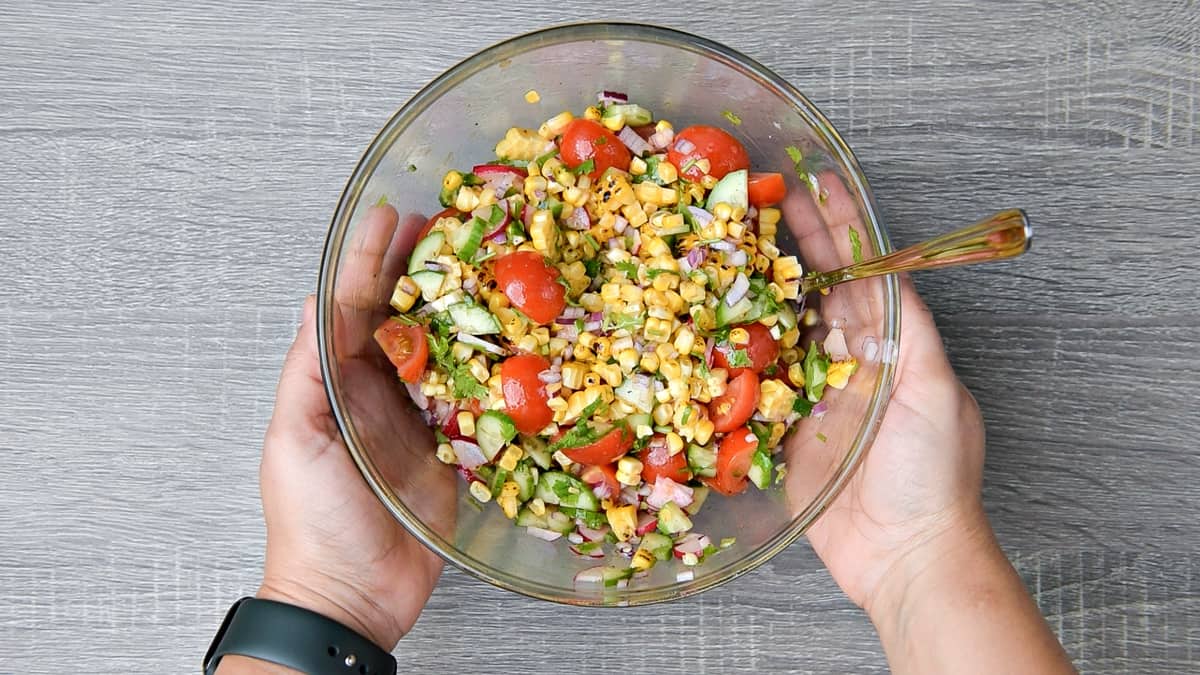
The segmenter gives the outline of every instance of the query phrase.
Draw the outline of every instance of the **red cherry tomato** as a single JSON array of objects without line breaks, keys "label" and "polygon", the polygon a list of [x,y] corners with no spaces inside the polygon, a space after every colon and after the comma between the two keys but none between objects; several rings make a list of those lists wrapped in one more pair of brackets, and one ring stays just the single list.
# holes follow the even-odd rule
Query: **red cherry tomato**
[{"label": "red cherry tomato", "polygon": [[655,436],[646,447],[639,454],[639,459],[643,465],[641,474],[644,481],[652,485],[660,476],[668,478],[680,484],[685,484],[691,476],[685,453],[681,452],[671,455],[664,436]]},{"label": "red cherry tomato", "polygon": [[782,173],[749,173],[748,178],[748,200],[751,205],[761,208],[777,204],[783,200],[786,195],[786,186]]},{"label": "red cherry tomato", "polygon": [[[698,181],[706,174],[696,163],[703,159],[707,159],[710,165],[707,173],[718,179],[735,170],[749,169],[750,164],[748,154],[740,142],[728,133],[717,127],[698,125],[686,128],[677,134],[668,151],[668,160],[689,180]],[[682,140],[685,146],[689,143],[693,146],[686,154],[677,149]]]},{"label": "red cherry tomato", "polygon": [[748,427],[741,427],[726,435],[718,447],[716,459],[716,475],[711,478],[705,478],[704,482],[716,491],[729,496],[742,492],[749,485],[748,474],[759,441]]},{"label": "red cherry tomato", "polygon": [[475,165],[472,171],[476,176],[485,181],[494,178],[498,178],[504,174],[508,173],[522,179],[527,178],[529,174],[526,169],[506,165],[492,164]]},{"label": "red cherry tomato", "polygon": [[[749,342],[745,345],[734,345],[730,343],[723,343],[713,349],[713,362],[715,367],[730,369],[730,377],[735,377],[747,370],[759,373],[777,360],[780,350],[778,343],[770,334],[770,329],[758,322],[738,325],[749,333]],[[735,349],[745,351],[750,361],[750,367],[730,368],[728,357]]]},{"label": "red cherry tomato", "polygon": [[424,371],[428,356],[428,344],[423,326],[410,326],[389,318],[375,330],[374,338],[391,362],[395,366],[400,377],[404,382],[415,383],[419,381]]},{"label": "red cherry tomato", "polygon": [[439,219],[447,217],[459,217],[460,213],[456,208],[450,207],[432,216],[426,223],[418,235],[415,241],[419,241],[424,238],[428,234]]},{"label": "red cherry tomato", "polygon": [[562,448],[562,452],[574,462],[595,465],[606,464],[614,461],[626,453],[632,448],[634,441],[634,435],[627,425],[621,424],[614,427],[595,441],[586,445],[570,448]]},{"label": "red cherry tomato", "polygon": [[562,159],[568,167],[574,170],[589,159],[594,160],[594,167],[588,174],[593,181],[605,172],[608,168],[613,167],[623,171],[627,171],[632,158],[630,151],[614,134],[598,122],[581,118],[571,122],[564,131],[560,144]]},{"label": "red cherry tomato", "polygon": [[611,464],[586,466],[580,474],[580,479],[592,487],[597,496],[603,499],[612,497],[620,493],[621,487],[617,479],[615,467]]},{"label": "red cherry tomato", "polygon": [[[452,440],[457,439],[475,440],[462,434],[458,421],[457,416],[462,409],[457,407],[444,424],[442,428],[442,433]],[[466,403],[465,408],[473,413],[477,417],[482,414],[483,410],[481,405],[478,400],[471,398]]]},{"label": "red cherry tomato", "polygon": [[495,262],[494,273],[499,287],[512,305],[538,324],[548,324],[561,314],[565,306],[565,289],[558,281],[559,271],[549,264],[542,255],[534,251],[523,250],[511,253],[500,258]]},{"label": "red cherry tomato", "polygon": [[514,424],[521,433],[534,434],[545,428],[553,419],[553,411],[546,405],[549,397],[545,389],[545,385],[539,378],[540,373],[550,368],[550,363],[543,356],[531,354],[523,354],[510,357],[501,364],[501,385],[505,403],[504,412],[513,420]]},{"label": "red cherry tomato", "polygon": [[728,384],[724,393],[709,404],[709,416],[714,425],[714,432],[728,432],[746,423],[753,414],[759,398],[759,377],[753,372],[747,370],[736,377]]}]

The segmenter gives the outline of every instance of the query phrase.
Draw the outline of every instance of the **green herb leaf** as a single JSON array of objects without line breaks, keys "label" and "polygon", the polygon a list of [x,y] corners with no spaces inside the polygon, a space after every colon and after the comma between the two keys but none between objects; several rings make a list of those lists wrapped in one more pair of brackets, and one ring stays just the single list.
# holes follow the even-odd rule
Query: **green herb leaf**
[{"label": "green herb leaf", "polygon": [[628,261],[621,261],[616,263],[615,264],[615,268],[626,275],[630,280],[637,280],[638,270],[638,264]]},{"label": "green herb leaf", "polygon": [[613,331],[623,329],[631,330],[642,327],[645,321],[644,316],[640,315],[618,314],[606,315],[602,324],[602,328],[607,331]]},{"label": "green herb leaf", "polygon": [[811,415],[814,404],[805,398],[797,396],[794,400],[793,405],[793,411],[799,414],[803,417],[807,417]]},{"label": "green herb leaf", "polygon": [[599,439],[602,434],[590,425],[591,417],[604,405],[604,401],[598,398],[583,409],[573,427],[557,440],[550,444],[550,451],[553,452],[565,447],[576,447],[586,445]]},{"label": "green herb leaf", "polygon": [[746,350],[740,349],[733,349],[726,352],[726,359],[730,368],[743,368],[752,366],[752,362]]},{"label": "green herb leaf", "polygon": [[800,150],[795,146],[786,146],[785,151],[796,166],[800,166],[803,162],[804,158]]},{"label": "green herb leaf", "polygon": [[387,204],[387,199],[386,195],[381,195],[380,197],[375,204],[375,206],[382,206]]},{"label": "green herb leaf", "polygon": [[535,159],[534,162],[539,168],[547,161],[552,158],[558,155],[559,151],[557,148],[540,156]]},{"label": "green herb leaf", "polygon": [[803,366],[805,378],[805,392],[808,400],[815,403],[821,400],[826,384],[827,374],[831,359],[826,355],[820,355],[815,340],[810,345],[803,362]]},{"label": "green herb leaf", "polygon": [[735,126],[740,126],[742,122],[741,118],[733,112],[729,110],[722,111],[722,115]]},{"label": "green herb leaf", "polygon": [[468,186],[478,186],[484,184],[484,180],[475,174],[473,173],[463,174],[463,180],[462,184]]},{"label": "green herb leaf", "polygon": [[415,164],[410,164],[405,168],[409,172],[415,172],[419,169],[418,168]]},{"label": "green herb leaf", "polygon": [[584,232],[583,235],[584,240],[598,253],[601,249],[600,245],[594,237],[594,236],[587,232]]},{"label": "green herb leaf", "polygon": [[595,145],[607,145],[607,139],[604,135],[597,137],[595,141],[594,140]]},{"label": "green herb leaf", "polygon": [[582,175],[591,173],[595,167],[595,162],[593,158],[589,158],[571,171],[576,175]]},{"label": "green herb leaf", "polygon": [[857,231],[852,225],[849,229],[849,234],[852,258],[855,263],[863,261],[861,240]]},{"label": "green herb leaf", "polygon": [[589,278],[595,278],[601,273],[602,263],[599,258],[593,258],[583,261],[586,273]]}]

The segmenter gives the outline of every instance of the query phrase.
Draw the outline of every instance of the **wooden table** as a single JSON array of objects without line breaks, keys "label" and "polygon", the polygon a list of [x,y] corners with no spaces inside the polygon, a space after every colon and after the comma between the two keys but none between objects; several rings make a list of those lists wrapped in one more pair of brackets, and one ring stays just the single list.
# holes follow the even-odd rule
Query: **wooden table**
[{"label": "wooden table", "polygon": [[[767,64],[805,91],[849,139],[871,179],[894,242],[907,243],[1006,205],[1026,206],[1038,230],[1033,253],[1015,264],[919,277],[959,373],[978,398],[988,422],[987,505],[999,535],[1045,614],[1081,669],[1094,672],[1185,672],[1200,668],[1200,603],[1198,282],[1200,186],[1200,11],[1193,2],[855,3],[853,13],[834,13],[828,3],[769,0],[722,11],[723,3],[625,3],[619,15],[570,0],[559,9],[518,0],[494,9],[456,3],[381,2],[355,9],[272,3],[6,3],[0,11],[0,449],[0,672],[193,672],[229,601],[255,588],[262,560],[263,529],[256,482],[259,448],[279,367],[316,269],[331,210],[360,151],[395,108],[443,69],[492,42],[549,22],[600,18],[653,19],[729,43]],[[613,614],[521,599],[450,570],[398,655],[408,672],[612,672],[619,662],[640,673],[879,672],[887,667],[868,619],[844,598],[804,542],[757,571],[698,598]],[[619,621],[629,630],[620,640],[598,639],[597,624]],[[545,650],[562,659],[537,665]]]}]

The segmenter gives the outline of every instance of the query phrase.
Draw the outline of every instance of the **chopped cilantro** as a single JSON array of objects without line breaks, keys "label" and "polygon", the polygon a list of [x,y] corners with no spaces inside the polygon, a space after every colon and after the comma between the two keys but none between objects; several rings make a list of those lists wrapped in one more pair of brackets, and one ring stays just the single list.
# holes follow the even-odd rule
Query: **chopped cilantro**
[{"label": "chopped cilantro", "polygon": [[722,111],[723,116],[735,126],[740,126],[742,122],[741,118],[733,112],[729,110]]},{"label": "chopped cilantro", "polygon": [[849,229],[849,237],[850,241],[852,258],[855,263],[863,261],[861,240],[857,231],[852,225]]},{"label": "chopped cilantro", "polygon": [[800,166],[803,162],[803,156],[800,150],[794,146],[788,146],[784,149],[795,165]]},{"label": "chopped cilantro", "polygon": [[387,204],[387,199],[386,195],[381,195],[380,197],[375,204],[375,206],[382,206]]},{"label": "chopped cilantro", "polygon": [[653,280],[658,276],[665,273],[674,273],[673,271],[664,269],[648,269],[646,275],[648,280]]},{"label": "chopped cilantro", "polygon": [[602,435],[590,425],[590,419],[604,404],[602,399],[598,398],[582,410],[573,427],[557,440],[550,444],[550,451],[553,452],[565,447],[576,447],[588,444],[598,439]]},{"label": "chopped cilantro", "polygon": [[691,416],[692,409],[689,405],[684,411],[681,419],[681,423],[685,425],[687,424]]},{"label": "chopped cilantro", "polygon": [[814,404],[805,398],[797,396],[794,400],[793,405],[793,412],[799,413],[803,418],[811,415]]},{"label": "chopped cilantro", "polygon": [[740,349],[732,349],[726,353],[726,359],[730,368],[742,368],[751,367],[752,362],[746,350]]},{"label": "chopped cilantro", "polygon": [[601,248],[594,236],[587,232],[584,232],[583,235],[584,240],[596,251],[599,252]]},{"label": "chopped cilantro", "polygon": [[819,354],[815,340],[810,345],[803,362],[803,367],[805,379],[805,392],[808,400],[814,403],[820,401],[825,388],[828,370],[831,360],[828,356]]},{"label": "chopped cilantro", "polygon": [[449,338],[449,331],[450,321],[448,315],[438,314],[431,322],[431,331],[428,335],[430,350],[436,364],[446,370],[452,384],[453,395],[458,399],[473,398],[482,398],[487,395],[487,388],[476,380],[465,363],[460,363],[452,356]]},{"label": "chopped cilantro", "polygon": [[418,168],[415,164],[410,164],[405,168],[409,172],[415,172],[419,169]]},{"label": "chopped cilantro", "polygon": [[595,145],[607,145],[607,138],[602,135],[598,137],[594,140]]},{"label": "chopped cilantro", "polygon": [[595,162],[593,158],[589,158],[571,171],[576,175],[581,175],[591,173],[595,167]]},{"label": "chopped cilantro", "polygon": [[636,280],[638,271],[638,264],[628,261],[621,261],[614,264],[616,269],[626,275],[629,279]]},{"label": "chopped cilantro", "polygon": [[540,156],[535,159],[534,162],[540,168],[545,162],[559,154],[557,148]]},{"label": "chopped cilantro", "polygon": [[468,186],[476,186],[483,185],[484,183],[483,179],[473,173],[463,174],[463,180],[462,184]]},{"label": "chopped cilantro", "polygon": [[605,331],[613,331],[623,329],[632,329],[641,327],[644,323],[645,319],[642,315],[631,315],[618,313],[605,316],[602,326]]},{"label": "chopped cilantro", "polygon": [[593,258],[584,261],[585,270],[588,277],[591,278],[595,278],[601,273],[602,261],[598,258]]},{"label": "chopped cilantro", "polygon": [[816,439],[823,443],[826,443],[828,439],[826,435],[820,432],[816,432]]}]

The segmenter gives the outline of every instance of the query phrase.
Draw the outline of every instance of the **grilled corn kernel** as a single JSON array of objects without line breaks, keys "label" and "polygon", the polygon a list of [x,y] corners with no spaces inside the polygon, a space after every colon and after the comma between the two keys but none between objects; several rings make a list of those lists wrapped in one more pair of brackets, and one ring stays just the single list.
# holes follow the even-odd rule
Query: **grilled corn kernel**
[{"label": "grilled corn kernel", "polygon": [[610,508],[606,510],[606,517],[614,535],[620,541],[626,541],[632,537],[636,530],[636,506],[632,505],[623,506]]},{"label": "grilled corn kernel", "polygon": [[462,434],[468,436],[473,436],[475,432],[475,416],[469,411],[460,411],[457,415],[457,421]]},{"label": "grilled corn kernel", "polygon": [[[781,220],[781,210],[772,206],[767,208],[763,208],[758,211],[758,222],[761,227],[762,224],[775,225]],[[760,234],[762,233],[760,226]]]},{"label": "grilled corn kernel", "polygon": [[566,400],[559,396],[553,396],[548,399],[546,404],[549,408],[557,413],[566,411],[568,404]]},{"label": "grilled corn kernel", "polygon": [[645,174],[648,168],[646,162],[639,157],[634,157],[631,161],[629,169],[632,175],[641,175]]},{"label": "grilled corn kernel", "polygon": [[467,188],[458,190],[455,201],[455,207],[459,210],[465,212],[471,211],[478,207],[479,203],[478,194],[473,190]]},{"label": "grilled corn kernel", "polygon": [[601,376],[595,372],[587,372],[583,378],[583,382],[585,389],[595,386],[601,382]]},{"label": "grilled corn kernel", "polygon": [[848,382],[849,377],[857,370],[858,365],[857,360],[852,357],[850,359],[831,363],[828,369],[827,376],[827,384],[836,389],[844,389]]},{"label": "grilled corn kernel", "polygon": [[511,520],[515,518],[518,512],[519,506],[519,502],[516,496],[507,496],[501,495],[497,500],[498,505],[500,506],[505,516]]},{"label": "grilled corn kernel", "polygon": [[657,170],[657,174],[660,180],[668,184],[675,182],[678,178],[678,170],[673,164],[664,160],[658,164]]},{"label": "grilled corn kernel", "polygon": [[538,92],[534,89],[530,89],[524,94],[524,98],[526,102],[532,104],[540,102],[540,96]]},{"label": "grilled corn kernel", "polygon": [[611,355],[611,350],[612,340],[608,337],[597,337],[593,348],[596,358],[601,361],[607,360]]},{"label": "grilled corn kernel", "polygon": [[562,384],[564,388],[575,390],[581,389],[583,385],[583,378],[587,371],[586,365],[572,361],[562,365]]},{"label": "grilled corn kernel", "polygon": [[487,382],[490,376],[489,370],[488,369],[481,359],[473,359],[468,362],[468,367],[471,374],[474,378],[480,382]]},{"label": "grilled corn kernel", "polygon": [[639,360],[639,354],[635,349],[627,348],[620,351],[616,356],[619,366],[622,371],[631,372],[637,367]]},{"label": "grilled corn kernel", "polygon": [[584,118],[589,120],[596,121],[600,121],[602,116],[600,111],[598,107],[593,105],[586,108],[584,112]]},{"label": "grilled corn kernel", "polygon": [[469,488],[470,493],[478,502],[485,503],[491,500],[491,493],[487,485],[479,481],[472,481]]},{"label": "grilled corn kernel", "polygon": [[664,426],[670,423],[675,409],[671,403],[659,403],[654,408],[652,417],[657,425]]},{"label": "grilled corn kernel", "polygon": [[749,342],[749,335],[747,330],[739,327],[731,330],[729,334],[729,341],[734,344],[739,345],[747,345]]},{"label": "grilled corn kernel", "polygon": [[693,332],[688,327],[683,327],[677,332],[674,344],[675,349],[681,354],[686,355],[691,353],[696,343],[695,336]]},{"label": "grilled corn kernel", "polygon": [[803,365],[798,362],[792,362],[787,369],[787,375],[790,382],[796,387],[803,387],[805,383],[805,379]]},{"label": "grilled corn kernel", "polygon": [[795,256],[778,257],[774,263],[774,281],[783,289],[785,298],[794,299],[798,298],[799,286],[803,272],[800,264]]},{"label": "grilled corn kernel", "polygon": [[800,334],[796,327],[782,333],[780,340],[781,346],[785,348],[795,347],[798,342]]},{"label": "grilled corn kernel", "polygon": [[727,232],[729,236],[735,239],[741,239],[745,233],[746,229],[744,224],[740,222],[732,222],[727,225]]},{"label": "grilled corn kernel", "polygon": [[565,129],[574,119],[574,115],[569,111],[564,111],[547,120],[544,124],[539,127],[538,135],[545,139],[549,140],[563,133]]},{"label": "grilled corn kernel", "polygon": [[540,346],[536,338],[527,334],[520,337],[516,342],[516,346],[519,351],[530,353],[537,353]]},{"label": "grilled corn kernel", "polygon": [[[725,221],[721,219],[714,219],[709,227],[710,238],[715,239],[724,239],[729,234],[727,225]],[[718,205],[724,205],[724,203]]]},{"label": "grilled corn kernel", "polygon": [[515,470],[517,463],[523,456],[523,451],[519,446],[509,445],[498,462],[499,466],[510,472]]},{"label": "grilled corn kernel", "polygon": [[453,464],[457,463],[457,457],[451,445],[447,443],[438,444],[436,455],[438,460],[446,464]]},{"label": "grilled corn kernel", "polygon": [[[666,440],[668,449],[671,456],[675,455],[682,451],[684,447],[684,441],[676,432],[668,432],[666,435]],[[689,423],[692,421],[690,418]]]},{"label": "grilled corn kernel", "polygon": [[784,363],[789,365],[798,363],[801,359],[801,355],[798,349],[791,347],[786,347],[781,349],[780,356],[780,360]]},{"label": "grilled corn kernel", "polygon": [[402,276],[397,282],[394,288],[390,301],[391,306],[400,312],[406,312],[412,307],[416,299],[420,294],[420,290],[409,276]]},{"label": "grilled corn kernel", "polygon": [[[544,192],[548,191],[548,181],[540,175],[535,175],[525,179],[524,186],[526,196],[532,201],[536,199],[535,195],[539,192]],[[537,166],[531,165],[535,170]]]},{"label": "grilled corn kernel", "polygon": [[708,443],[714,432],[714,423],[707,418],[703,418],[696,423],[693,433],[693,440],[698,444],[703,445]]},{"label": "grilled corn kernel", "polygon": [[680,402],[687,400],[689,397],[689,387],[685,379],[673,379],[668,382],[667,391],[671,399]]},{"label": "grilled corn kernel", "polygon": [[597,373],[608,385],[615,387],[620,385],[623,379],[621,368],[618,364],[597,364],[593,366],[593,371]]},{"label": "grilled corn kernel", "polygon": [[620,458],[617,464],[617,472],[635,476],[641,473],[643,466],[642,462],[636,458],[628,456]]},{"label": "grilled corn kernel", "polygon": [[655,555],[647,549],[643,548],[638,548],[635,552],[630,562],[630,568],[640,572],[648,570],[652,568],[656,561]]},{"label": "grilled corn kernel", "polygon": [[529,503],[530,511],[535,515],[541,516],[545,514],[546,510],[544,501],[540,498],[534,498]]},{"label": "grilled corn kernel", "polygon": [[575,207],[581,207],[585,205],[588,197],[588,193],[577,186],[572,186],[563,191],[563,200]]},{"label": "grilled corn kernel", "polygon": [[739,205],[740,206],[733,206],[730,215],[729,220],[735,222],[742,222],[746,215],[746,208]]},{"label": "grilled corn kernel", "polygon": [[715,220],[726,221],[730,219],[732,212],[732,206],[726,202],[718,202],[713,209],[713,215]]},{"label": "grilled corn kernel", "polygon": [[660,365],[659,372],[667,378],[668,382],[678,380],[682,375],[682,370],[678,361],[674,360],[663,360]]},{"label": "grilled corn kernel", "polygon": [[757,249],[769,260],[777,260],[780,256],[780,251],[773,241],[769,238],[760,238],[757,242]]},{"label": "grilled corn kernel", "polygon": [[539,345],[546,345],[549,340],[549,328],[542,326],[530,330],[529,334],[535,338]]},{"label": "grilled corn kernel", "polygon": [[794,391],[785,384],[773,379],[767,379],[760,382],[760,395],[757,407],[758,412],[767,419],[774,422],[781,422],[791,413],[796,395]]},{"label": "grilled corn kernel", "polygon": [[517,483],[511,480],[504,483],[501,489],[500,497],[516,497],[519,493],[519,487]]},{"label": "grilled corn kernel", "polygon": [[656,373],[659,368],[659,360],[657,355],[652,352],[644,352],[641,357],[640,361],[640,365],[642,369],[649,373]]},{"label": "grilled corn kernel", "polygon": [[635,435],[639,438],[645,438],[653,435],[654,431],[649,425],[641,424],[643,425],[638,425],[635,429]]}]

